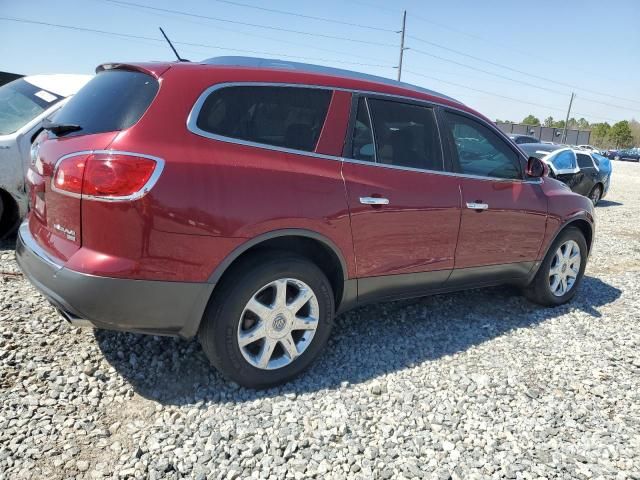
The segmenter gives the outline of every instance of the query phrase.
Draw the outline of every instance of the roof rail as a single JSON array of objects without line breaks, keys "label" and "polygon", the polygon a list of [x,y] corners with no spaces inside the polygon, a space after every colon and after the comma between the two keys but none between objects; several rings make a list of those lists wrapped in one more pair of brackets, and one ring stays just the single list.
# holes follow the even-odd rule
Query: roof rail
[{"label": "roof rail", "polygon": [[210,58],[199,63],[210,65],[233,66],[260,68],[284,69],[344,77],[359,80],[369,81],[412,90],[418,92],[438,97],[459,103],[461,102],[438,92],[410,84],[382,77],[349,70],[305,63],[283,60],[241,56],[222,56]]}]

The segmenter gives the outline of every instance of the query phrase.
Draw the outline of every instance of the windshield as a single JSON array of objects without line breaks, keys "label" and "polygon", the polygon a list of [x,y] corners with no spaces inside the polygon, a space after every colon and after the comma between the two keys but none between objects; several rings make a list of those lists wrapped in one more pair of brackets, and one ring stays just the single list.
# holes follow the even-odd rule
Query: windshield
[{"label": "windshield", "polygon": [[19,79],[0,87],[0,135],[7,135],[15,132],[35,118],[43,112],[60,101],[63,97],[59,96],[35,86],[23,79]]}]

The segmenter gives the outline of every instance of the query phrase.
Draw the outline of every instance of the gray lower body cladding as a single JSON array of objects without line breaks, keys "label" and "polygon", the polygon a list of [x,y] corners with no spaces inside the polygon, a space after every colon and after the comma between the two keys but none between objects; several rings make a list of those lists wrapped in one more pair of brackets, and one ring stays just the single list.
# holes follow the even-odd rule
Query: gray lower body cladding
[{"label": "gray lower body cladding", "polygon": [[73,323],[73,319],[84,320],[98,328],[164,335],[176,335],[190,339],[196,334],[205,309],[214,287],[211,283],[172,282],[166,281],[137,280],[95,276],[69,270],[51,260],[34,241],[25,222],[20,228],[16,248],[16,259],[24,274],[41,293]]}]

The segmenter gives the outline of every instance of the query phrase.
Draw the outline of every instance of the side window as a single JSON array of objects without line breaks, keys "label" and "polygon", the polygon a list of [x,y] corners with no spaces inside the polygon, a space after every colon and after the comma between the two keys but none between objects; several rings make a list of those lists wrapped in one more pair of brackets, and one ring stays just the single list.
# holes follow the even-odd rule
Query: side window
[{"label": "side window", "polygon": [[443,160],[441,146],[434,112],[431,108],[387,100],[369,99],[369,105],[372,117],[376,148],[376,162],[383,164],[439,171],[443,170]]},{"label": "side window", "polygon": [[581,154],[577,154],[577,160],[579,168],[593,168],[594,166],[590,156],[589,155]]},{"label": "side window", "polygon": [[325,120],[332,94],[331,90],[292,87],[264,86],[238,86],[224,88],[214,91],[204,102],[197,118],[197,127],[207,132],[227,137],[258,143],[305,151],[314,151]]},{"label": "side window", "polygon": [[361,97],[358,101],[357,111],[355,123],[353,131],[351,158],[366,161],[375,161],[375,148],[373,140],[373,136],[368,113],[367,111],[365,99]]},{"label": "side window", "polygon": [[467,117],[446,111],[446,117],[454,142],[461,173],[489,177],[509,179],[522,179],[519,165],[519,156],[508,145],[505,141],[484,125]]}]

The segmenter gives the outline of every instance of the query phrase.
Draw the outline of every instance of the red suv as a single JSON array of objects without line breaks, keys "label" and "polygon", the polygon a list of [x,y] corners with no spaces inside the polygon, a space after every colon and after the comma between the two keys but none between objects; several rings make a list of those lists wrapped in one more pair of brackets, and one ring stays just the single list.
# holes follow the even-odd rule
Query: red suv
[{"label": "red suv", "polygon": [[526,158],[516,145],[487,119],[454,99],[414,86],[341,70],[260,59],[225,58],[197,63],[106,64],[97,68],[97,75],[58,112],[34,145],[28,179],[30,186],[30,214],[18,233],[17,259],[27,278],[74,324],[188,338],[198,336],[211,362],[226,376],[247,387],[266,387],[288,380],[306,368],[326,345],[335,314],[361,304],[506,283],[520,285],[530,299],[549,307],[571,300],[582,278],[594,233],[593,207],[589,199],[572,193],[564,184],[546,177],[540,160]]}]

